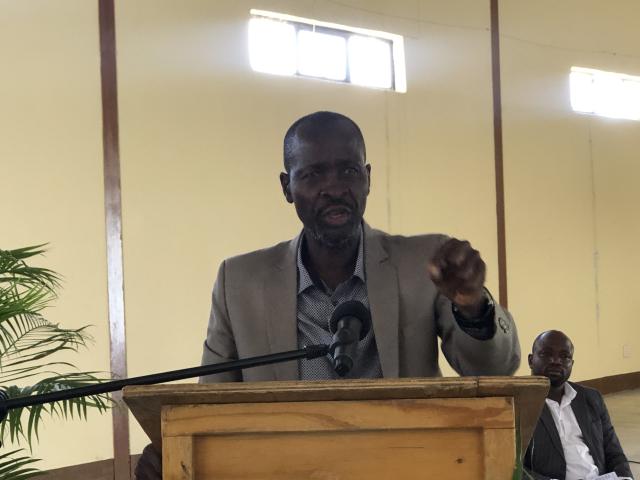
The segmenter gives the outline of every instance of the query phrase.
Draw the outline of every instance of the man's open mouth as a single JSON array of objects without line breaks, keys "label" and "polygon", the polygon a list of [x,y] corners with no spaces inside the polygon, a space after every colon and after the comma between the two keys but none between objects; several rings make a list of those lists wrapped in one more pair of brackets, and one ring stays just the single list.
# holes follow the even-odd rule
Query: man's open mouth
[{"label": "man's open mouth", "polygon": [[333,205],[325,208],[321,210],[320,214],[320,218],[326,223],[330,225],[341,225],[347,223],[351,219],[352,213],[352,209],[346,206],[342,205]]}]

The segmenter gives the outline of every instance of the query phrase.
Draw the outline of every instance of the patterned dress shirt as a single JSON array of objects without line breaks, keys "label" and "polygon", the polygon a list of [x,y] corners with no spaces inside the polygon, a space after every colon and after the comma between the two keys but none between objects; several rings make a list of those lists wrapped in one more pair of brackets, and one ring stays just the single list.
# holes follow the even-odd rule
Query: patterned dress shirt
[{"label": "patterned dress shirt", "polygon": [[[358,251],[354,272],[351,277],[339,285],[332,291],[323,283],[319,286],[314,283],[302,260],[302,245],[304,235],[302,235],[297,250],[298,289],[297,296],[297,336],[299,348],[312,344],[331,344],[332,336],[329,330],[329,321],[336,307],[340,304],[350,300],[357,300],[369,307],[366,284],[366,274],[364,266],[364,241],[361,227]],[[373,329],[372,327],[363,340],[358,343],[353,368],[344,378],[382,378],[382,371]],[[334,371],[330,356],[310,360],[299,360],[299,378],[303,380],[323,380],[340,378]]]}]

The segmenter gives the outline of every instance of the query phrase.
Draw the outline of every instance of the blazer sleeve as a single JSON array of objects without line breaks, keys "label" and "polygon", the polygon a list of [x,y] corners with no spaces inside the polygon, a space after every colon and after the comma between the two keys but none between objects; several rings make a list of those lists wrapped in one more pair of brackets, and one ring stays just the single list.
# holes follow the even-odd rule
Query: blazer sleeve
[{"label": "blazer sleeve", "polygon": [[[227,306],[225,291],[226,260],[220,266],[217,278],[214,285],[212,296],[212,305],[209,320],[206,339],[203,346],[202,365],[214,364],[234,360],[238,358],[234,336],[231,326]],[[199,383],[210,383],[221,382],[242,381],[242,377],[240,371],[224,373],[204,376],[199,378]]]},{"label": "blazer sleeve", "polygon": [[603,443],[605,459],[606,472],[615,472],[618,476],[633,478],[631,470],[616,433],[610,419],[606,405],[600,393],[596,391],[594,399],[597,405],[603,432]]},{"label": "blazer sleeve", "polygon": [[520,347],[515,323],[510,313],[496,303],[494,311],[494,319],[495,333],[492,338],[481,340],[475,338],[463,330],[458,324],[453,313],[451,301],[443,295],[439,294],[436,304],[436,313],[438,325],[438,330],[442,340],[442,350],[445,357],[454,370],[462,376],[501,375],[512,375],[520,365]]}]

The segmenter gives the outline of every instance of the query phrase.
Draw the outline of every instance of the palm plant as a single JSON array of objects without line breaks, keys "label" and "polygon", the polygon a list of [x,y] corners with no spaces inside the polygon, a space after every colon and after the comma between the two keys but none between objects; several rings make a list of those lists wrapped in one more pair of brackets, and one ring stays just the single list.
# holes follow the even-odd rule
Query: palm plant
[{"label": "palm plant", "polygon": [[[11,250],[0,250],[0,384],[8,398],[47,393],[58,390],[85,386],[101,381],[94,372],[79,372],[72,363],[59,359],[61,353],[67,351],[77,352],[80,348],[85,347],[90,339],[85,327],[77,329],[66,329],[45,319],[40,312],[56,298],[56,290],[60,284],[60,276],[49,269],[31,266],[26,261],[44,252],[43,245]],[[84,398],[72,399],[54,403],[10,410],[7,417],[0,426],[0,439],[4,445],[8,441],[13,444],[28,443],[30,450],[34,440],[38,439],[38,430],[45,416],[86,419],[89,408],[96,408],[100,411],[107,410],[109,401],[107,395],[96,395]],[[0,455],[0,478],[8,480],[27,479],[40,473],[32,464],[39,461],[21,449]]]}]

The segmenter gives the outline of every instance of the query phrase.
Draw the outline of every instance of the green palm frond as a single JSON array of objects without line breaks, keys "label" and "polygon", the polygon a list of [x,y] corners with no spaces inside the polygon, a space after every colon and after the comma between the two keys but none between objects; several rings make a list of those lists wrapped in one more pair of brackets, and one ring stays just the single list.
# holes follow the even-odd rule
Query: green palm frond
[{"label": "green palm frond", "polygon": [[54,272],[48,269],[29,266],[24,260],[43,252],[41,245],[13,250],[0,250],[0,326],[7,319],[25,315],[35,315],[48,305],[56,296],[56,289],[60,283],[60,277]]},{"label": "green palm frond", "polygon": [[4,250],[0,249],[0,278],[5,276],[14,274],[28,278],[33,278],[38,282],[44,282],[56,287],[59,283],[60,276],[51,270],[39,267],[31,267],[24,261],[29,258],[43,254],[46,250],[43,248],[46,244],[37,245],[10,250]]},{"label": "green palm frond", "polygon": [[19,480],[28,479],[40,474],[38,470],[32,467],[27,466],[39,461],[39,459],[32,458],[28,456],[15,456],[23,450],[15,450],[7,453],[0,454],[0,478],[4,479]]},{"label": "green palm frond", "polygon": [[[38,439],[38,431],[42,415],[46,414],[66,419],[71,418],[87,419],[88,408],[96,408],[101,412],[107,410],[110,406],[110,400],[107,394],[102,394],[66,400],[48,404],[14,409],[10,410],[7,418],[0,427],[0,438],[5,438],[8,433],[11,443],[21,444],[21,440],[26,440],[31,449],[34,438]],[[13,398],[50,393],[71,388],[77,388],[95,384],[101,381],[100,377],[95,376],[95,372],[73,372],[64,374],[55,374],[27,387],[10,386],[5,390],[8,398]]]},{"label": "green palm frond", "polygon": [[86,327],[78,329],[64,329],[36,314],[23,314],[0,322],[0,380],[4,370],[22,364],[29,364],[48,356],[64,350],[77,351],[80,347],[84,347],[91,338],[86,332]]},{"label": "green palm frond", "polygon": [[[60,276],[49,269],[31,266],[26,262],[31,258],[44,253],[43,244],[12,250],[0,250],[0,384],[9,398],[37,395],[95,384],[103,381],[97,372],[79,372],[73,364],[55,357],[64,352],[76,352],[92,340],[86,328],[67,329],[45,319],[40,312],[56,298],[56,290],[60,285]],[[19,444],[25,440],[31,449],[33,441],[38,439],[38,430],[44,416],[86,419],[90,407],[102,412],[111,406],[108,395],[102,394],[77,399],[73,399],[42,405],[12,409],[0,426],[0,440]],[[16,450],[7,454],[0,455],[0,478],[15,480],[30,478],[38,474],[38,470],[30,465],[38,460],[19,454],[23,450]]]}]

